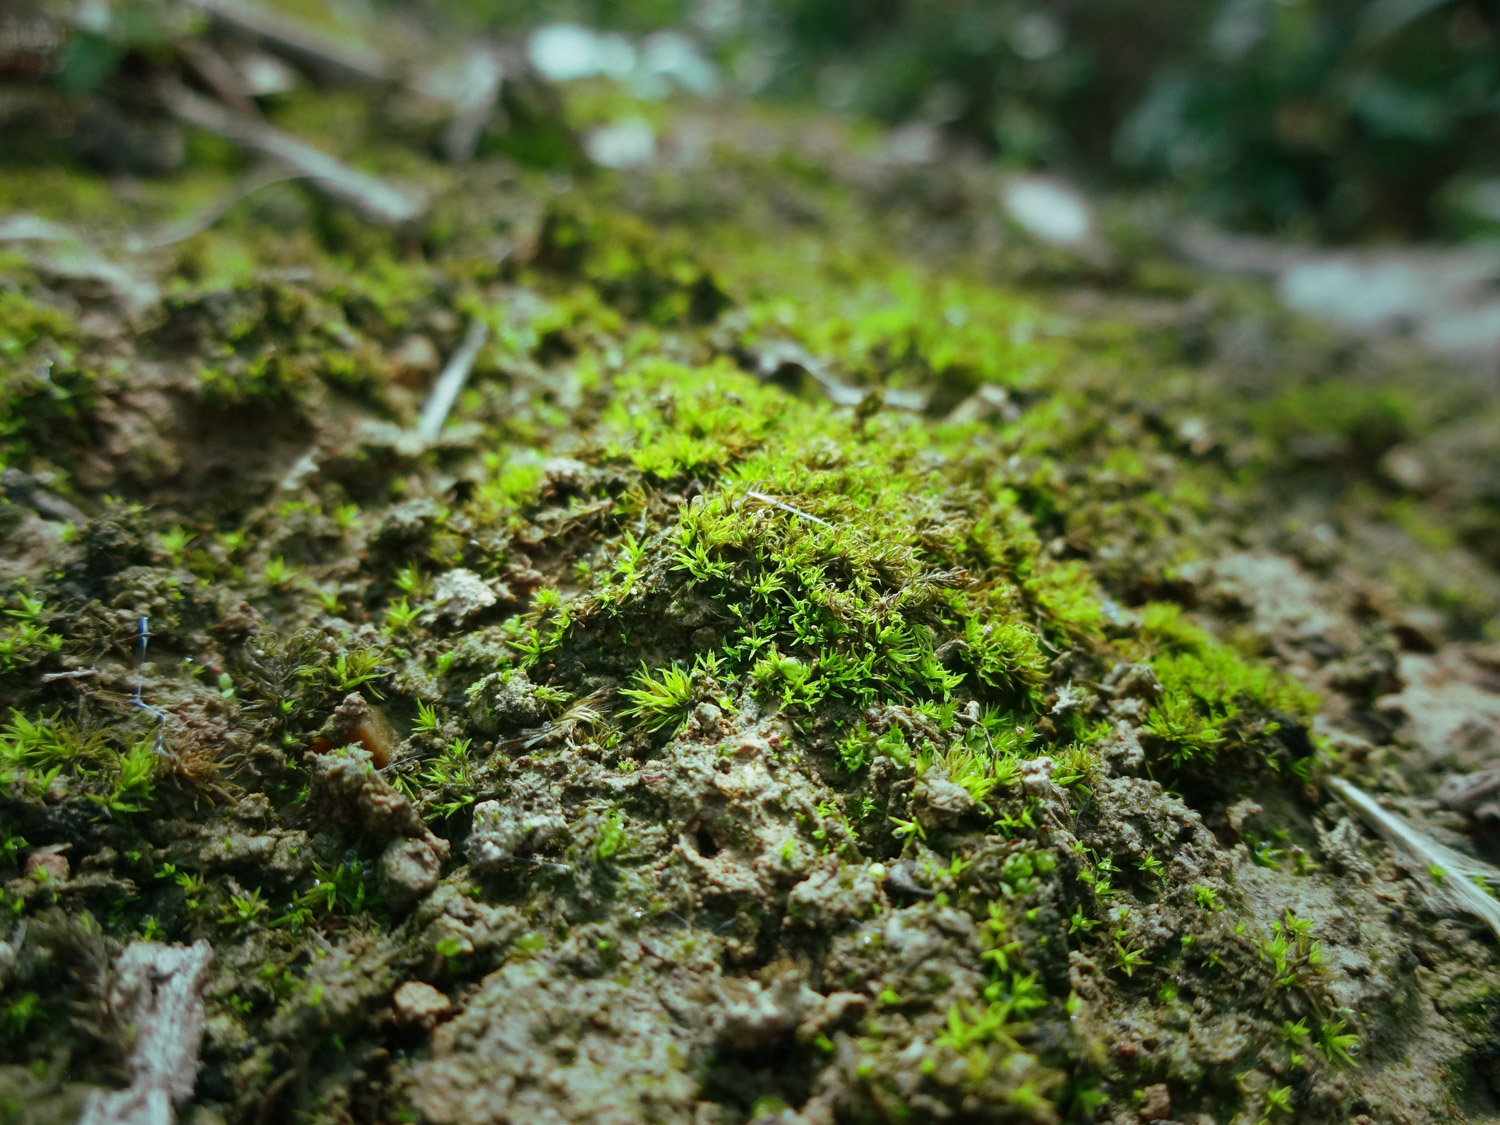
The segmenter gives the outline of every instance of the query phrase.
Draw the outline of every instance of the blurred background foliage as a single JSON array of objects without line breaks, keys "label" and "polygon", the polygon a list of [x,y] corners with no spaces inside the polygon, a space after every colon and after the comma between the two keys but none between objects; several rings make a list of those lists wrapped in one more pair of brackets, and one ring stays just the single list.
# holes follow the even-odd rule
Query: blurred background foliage
[{"label": "blurred background foliage", "polygon": [[1344,241],[1383,237],[1460,236],[1500,226],[1500,0],[699,0],[427,0],[427,6],[492,32],[513,32],[558,19],[637,33],[667,27],[690,30],[706,42],[730,76],[760,96],[806,98],[892,124],[924,121],[983,148],[1014,167],[1066,170],[1100,181],[1174,189],[1210,219],[1235,227]]},{"label": "blurred background foliage", "polygon": [[[1169,193],[1206,218],[1234,228],[1340,242],[1500,234],[1500,0],[468,0],[357,0],[323,3],[270,0],[302,19],[417,10],[434,27],[516,41],[541,25],[563,21],[635,35],[671,28],[692,35],[718,63],[730,87],[758,97],[806,100],[890,125],[920,124],[981,149],[1011,168],[1063,171],[1096,185]],[[192,4],[170,0],[42,0],[50,7],[74,7],[73,27],[79,30],[55,76],[65,89],[83,90],[98,82],[129,52],[145,53],[193,20]]]}]

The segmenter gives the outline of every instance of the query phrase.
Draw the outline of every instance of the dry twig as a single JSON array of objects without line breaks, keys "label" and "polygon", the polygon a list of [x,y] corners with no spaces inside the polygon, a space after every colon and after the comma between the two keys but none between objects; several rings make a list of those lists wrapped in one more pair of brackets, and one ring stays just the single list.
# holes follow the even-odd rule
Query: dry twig
[{"label": "dry twig", "polygon": [[289,167],[298,176],[306,179],[330,196],[348,204],[371,221],[396,227],[415,219],[424,212],[427,200],[422,193],[402,190],[354,168],[290,134],[258,120],[243,117],[180,86],[165,92],[166,107],[181,121],[206,130]]},{"label": "dry twig", "polygon": [[391,68],[386,59],[376,50],[338,41],[305,24],[289,19],[282,14],[246,0],[192,0],[196,7],[208,14],[214,22],[239,33],[254,37],[267,47],[317,73],[336,79],[353,79],[376,84],[391,81]]}]

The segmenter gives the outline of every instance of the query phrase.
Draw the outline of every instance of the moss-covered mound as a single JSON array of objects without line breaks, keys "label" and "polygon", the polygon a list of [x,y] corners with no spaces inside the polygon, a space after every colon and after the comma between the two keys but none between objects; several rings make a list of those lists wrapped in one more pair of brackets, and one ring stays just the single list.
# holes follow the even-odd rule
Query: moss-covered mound
[{"label": "moss-covered mound", "polygon": [[[289,99],[277,120],[369,167],[424,182],[434,205],[418,228],[383,233],[293,183],[265,187],[189,237],[131,247],[123,232],[191,213],[238,174],[232,157],[203,137],[179,177],[111,196],[85,171],[0,167],[0,209],[86,224],[95,259],[19,246],[0,281],[0,447],[5,473],[1,703],[0,1087],[7,1121],[71,1120],[140,1085],[142,1045],[186,1041],[172,1093],[185,1121],[667,1122],[1491,1120],[1497,1110],[1496,946],[1479,924],[1434,909],[1432,873],[1401,866],[1319,789],[1330,771],[1410,797],[1483,760],[1496,730],[1497,491],[1453,448],[1492,448],[1493,408],[1421,360],[1374,356],[1283,318],[1257,293],[1195,279],[1119,228],[1108,262],[1037,246],[1005,224],[984,167],[908,165],[829,124],[650,105],[675,163],[628,176],[540,174],[492,155],[459,172],[403,147],[381,119],[334,93]],[[478,322],[487,339],[445,430],[429,442],[415,426],[433,377]],[[583,86],[567,109],[584,128],[611,102]],[[1428,803],[1429,827],[1456,843],[1465,819]],[[1413,400],[1413,372],[1439,389]]]}]

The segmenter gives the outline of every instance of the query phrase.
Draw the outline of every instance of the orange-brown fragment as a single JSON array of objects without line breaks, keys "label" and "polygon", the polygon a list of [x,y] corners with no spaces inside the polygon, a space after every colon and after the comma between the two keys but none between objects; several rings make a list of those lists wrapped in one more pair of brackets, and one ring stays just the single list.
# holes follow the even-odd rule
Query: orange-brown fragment
[{"label": "orange-brown fragment", "polygon": [[333,746],[358,745],[370,753],[372,762],[376,768],[383,768],[390,763],[400,740],[395,730],[378,706],[370,703],[357,693],[352,693],[345,698],[335,710],[330,726]]}]

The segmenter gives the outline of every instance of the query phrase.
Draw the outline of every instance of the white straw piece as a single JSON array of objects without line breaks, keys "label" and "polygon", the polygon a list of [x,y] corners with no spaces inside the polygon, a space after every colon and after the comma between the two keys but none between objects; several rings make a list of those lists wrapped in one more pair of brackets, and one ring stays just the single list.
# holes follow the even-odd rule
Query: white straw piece
[{"label": "white straw piece", "polygon": [[755,490],[746,490],[745,495],[760,502],[824,527],[831,527],[832,525],[821,519],[766,494]]},{"label": "white straw piece", "polygon": [[1500,884],[1500,869],[1456,851],[1436,841],[1400,816],[1384,809],[1370,795],[1351,783],[1339,778],[1330,778],[1325,784],[1394,849],[1421,865],[1433,898],[1452,910],[1480,918],[1500,940],[1500,903],[1476,883],[1477,878]]},{"label": "white straw piece", "polygon": [[488,330],[484,320],[475,316],[470,322],[464,338],[438,377],[418,424],[418,433],[424,442],[430,443],[436,441],[459,394],[466,383],[474,363],[487,338]]}]

